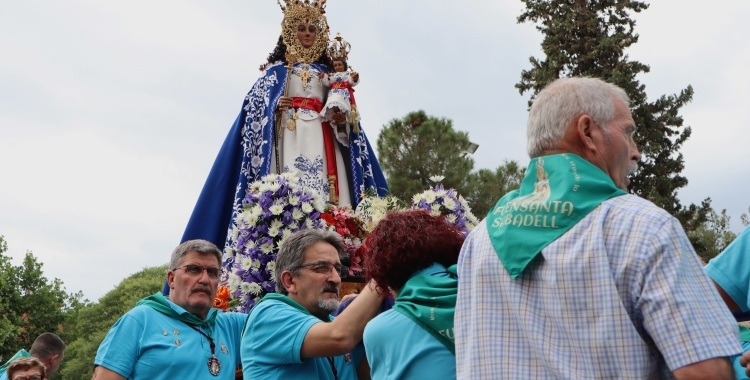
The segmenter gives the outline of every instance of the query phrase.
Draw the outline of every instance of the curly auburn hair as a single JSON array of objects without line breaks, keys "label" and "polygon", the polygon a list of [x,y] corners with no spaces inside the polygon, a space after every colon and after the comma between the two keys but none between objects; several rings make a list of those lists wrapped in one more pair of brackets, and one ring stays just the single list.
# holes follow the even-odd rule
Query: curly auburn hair
[{"label": "curly auburn hair", "polygon": [[368,239],[364,266],[368,279],[372,279],[383,289],[391,288],[397,290],[401,289],[412,274],[416,271],[427,267],[434,263],[439,263],[446,267],[456,264],[465,237],[461,231],[446,221],[442,216],[436,217],[423,210],[389,212],[378,224]]},{"label": "curly auburn hair", "polygon": [[[280,61],[285,64],[289,63],[286,60],[286,46],[283,41],[283,37],[280,35],[277,44],[274,49],[269,55],[267,59],[267,63],[261,65],[260,70],[263,71],[268,65],[273,64]],[[321,55],[315,62],[325,65],[329,68],[332,68],[332,62],[326,51],[324,50]]]}]

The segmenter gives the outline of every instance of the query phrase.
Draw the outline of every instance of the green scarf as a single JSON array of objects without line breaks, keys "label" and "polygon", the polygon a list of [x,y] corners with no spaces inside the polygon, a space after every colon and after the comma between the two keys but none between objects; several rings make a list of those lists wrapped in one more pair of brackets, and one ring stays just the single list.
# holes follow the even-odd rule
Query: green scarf
[{"label": "green scarf", "polygon": [[27,350],[22,349],[19,351],[6,362],[2,365],[0,367],[0,375],[1,375],[6,372],[7,368],[11,363],[17,359],[22,358],[28,358],[32,356],[26,351]]},{"label": "green scarf", "polygon": [[750,342],[750,329],[747,327],[743,325],[738,325],[739,327],[740,333],[740,337],[742,342]]},{"label": "green scarf", "polygon": [[[274,300],[279,301],[293,307],[294,308],[307,315],[312,315],[307,309],[297,302],[286,295],[278,293],[267,293],[253,308],[263,302],[269,300]],[[324,322],[329,322],[334,319],[329,314],[329,320],[321,320]]]},{"label": "green scarf", "polygon": [[535,158],[531,160],[519,190],[506,194],[488,214],[486,223],[493,248],[512,279],[517,278],[540,252],[544,248],[570,229],[605,200],[626,194],[622,189],[617,188],[611,178],[599,168],[579,156],[568,153],[564,153]]},{"label": "green scarf", "polygon": [[441,277],[425,274],[418,274],[411,277],[399,291],[393,309],[409,318],[443,344],[449,351],[455,355],[455,336],[453,332],[455,307],[457,298],[457,265],[453,265],[446,270],[451,277]]},{"label": "green scarf", "polygon": [[179,314],[170,306],[170,302],[160,291],[150,296],[144,298],[137,302],[135,306],[146,305],[161,313],[190,325],[205,327],[210,331],[218,314],[217,310],[211,309],[206,320],[203,320],[196,316],[188,312]]}]

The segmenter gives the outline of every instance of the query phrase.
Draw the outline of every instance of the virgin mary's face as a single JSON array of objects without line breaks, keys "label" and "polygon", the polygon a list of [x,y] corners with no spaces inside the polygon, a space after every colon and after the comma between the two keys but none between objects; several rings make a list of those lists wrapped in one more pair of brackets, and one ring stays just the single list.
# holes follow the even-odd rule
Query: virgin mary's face
[{"label": "virgin mary's face", "polygon": [[312,24],[308,24],[302,23],[297,26],[297,36],[303,48],[310,48],[314,43],[316,39],[317,33],[317,27]]}]

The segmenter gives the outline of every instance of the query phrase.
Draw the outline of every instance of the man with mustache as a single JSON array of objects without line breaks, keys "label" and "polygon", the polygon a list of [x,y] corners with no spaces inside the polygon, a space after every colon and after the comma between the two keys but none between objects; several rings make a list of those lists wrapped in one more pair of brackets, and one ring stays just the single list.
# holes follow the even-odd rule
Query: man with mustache
[{"label": "man with mustache", "polygon": [[283,243],[277,256],[274,276],[278,293],[267,294],[250,312],[241,344],[241,354],[244,376],[248,379],[258,380],[269,379],[317,379],[328,380],[369,379],[369,370],[361,342],[364,328],[367,322],[375,316],[384,296],[372,284],[367,286],[346,309],[334,319],[329,315],[339,307],[338,293],[342,275],[346,275],[348,268],[342,266],[340,258],[345,254],[340,235],[324,230],[303,230],[289,236]]},{"label": "man with mustache", "polygon": [[[458,263],[458,296],[455,314],[457,379],[597,379],[626,378],[729,379],[734,376],[728,357],[741,352],[736,324],[704,271],[678,220],[650,202],[627,193],[628,177],[641,157],[633,139],[636,127],[624,89],[597,79],[580,77],[555,80],[539,93],[530,110],[527,128],[530,163],[520,188],[503,197],[485,219],[466,237]],[[545,186],[534,186],[542,180]]]},{"label": "man with mustache", "polygon": [[172,254],[166,282],[171,289],[168,300],[160,292],[139,301],[136,306],[117,321],[108,333],[99,347],[94,363],[95,367],[92,379],[102,380],[143,379],[234,379],[236,370],[240,362],[240,338],[246,315],[232,312],[223,313],[212,307],[218,287],[222,252],[213,244],[204,240],[190,240],[179,245]]}]

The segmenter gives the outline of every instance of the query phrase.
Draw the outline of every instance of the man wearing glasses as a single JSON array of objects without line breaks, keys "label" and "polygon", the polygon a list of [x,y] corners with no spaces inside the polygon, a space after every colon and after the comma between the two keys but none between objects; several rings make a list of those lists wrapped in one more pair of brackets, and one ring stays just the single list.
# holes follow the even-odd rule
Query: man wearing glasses
[{"label": "man wearing glasses", "polygon": [[171,291],[167,300],[160,292],[145,298],[116,322],[99,347],[94,363],[96,367],[92,379],[98,380],[125,379],[234,379],[236,369],[240,362],[239,348],[240,338],[246,315],[239,313],[223,313],[212,307],[219,283],[221,252],[216,246],[206,240],[190,240],[178,246],[172,254],[167,279]]},{"label": "man wearing glasses", "polygon": [[241,352],[244,378],[253,380],[274,379],[321,379],[326,380],[369,379],[369,370],[361,343],[363,331],[367,322],[374,317],[383,299],[373,285],[368,285],[349,307],[334,319],[329,314],[339,307],[339,288],[342,276],[347,274],[348,268],[341,266],[341,258],[344,254],[341,238],[336,233],[323,230],[301,230],[286,239],[277,256],[274,278],[277,285],[277,292],[265,296],[250,312],[241,344]]}]

